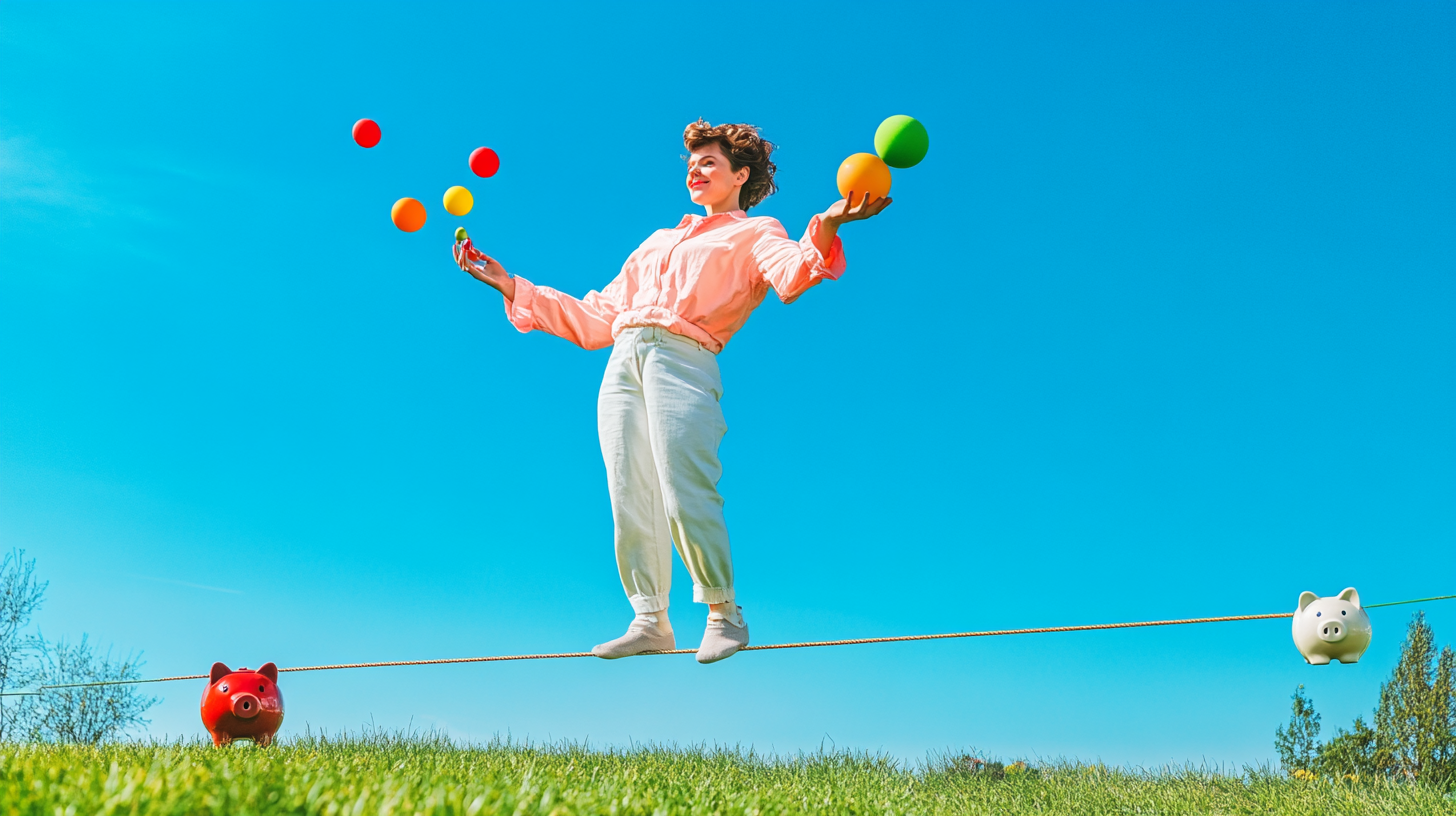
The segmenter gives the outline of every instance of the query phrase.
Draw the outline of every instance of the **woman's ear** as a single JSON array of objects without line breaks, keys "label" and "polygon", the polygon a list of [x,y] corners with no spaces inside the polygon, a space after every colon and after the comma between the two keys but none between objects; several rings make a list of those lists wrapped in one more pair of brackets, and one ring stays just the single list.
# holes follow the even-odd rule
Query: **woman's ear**
[{"label": "woman's ear", "polygon": [[742,187],[751,176],[751,169],[746,166],[739,169],[734,175],[735,186]]}]

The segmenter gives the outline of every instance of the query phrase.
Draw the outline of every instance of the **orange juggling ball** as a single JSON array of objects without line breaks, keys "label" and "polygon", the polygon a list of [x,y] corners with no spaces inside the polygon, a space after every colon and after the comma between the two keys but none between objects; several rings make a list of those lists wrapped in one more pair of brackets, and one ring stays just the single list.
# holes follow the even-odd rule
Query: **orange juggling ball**
[{"label": "orange juggling ball", "polygon": [[862,198],[865,193],[869,193],[872,200],[885,197],[891,188],[891,173],[885,162],[872,153],[856,153],[847,158],[840,166],[837,175],[837,186],[841,196],[847,196],[852,190],[856,195],[856,200]]},{"label": "orange juggling ball", "polygon": [[406,197],[398,200],[393,206],[391,212],[391,218],[394,224],[401,230],[407,232],[413,232],[422,228],[426,220],[426,212],[422,203],[412,198]]}]

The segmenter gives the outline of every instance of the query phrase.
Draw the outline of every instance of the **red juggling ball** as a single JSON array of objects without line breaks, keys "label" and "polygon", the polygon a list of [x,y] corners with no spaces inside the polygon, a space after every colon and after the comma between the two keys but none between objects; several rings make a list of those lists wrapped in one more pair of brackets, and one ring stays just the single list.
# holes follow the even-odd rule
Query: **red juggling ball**
[{"label": "red juggling ball", "polygon": [[469,167],[478,177],[491,177],[498,171],[500,164],[499,158],[495,151],[487,147],[479,147],[472,152],[469,157]]},{"label": "red juggling ball", "polygon": [[371,119],[364,118],[357,121],[353,126],[352,133],[354,140],[361,146],[365,148],[371,148],[378,144],[382,134],[379,125]]}]

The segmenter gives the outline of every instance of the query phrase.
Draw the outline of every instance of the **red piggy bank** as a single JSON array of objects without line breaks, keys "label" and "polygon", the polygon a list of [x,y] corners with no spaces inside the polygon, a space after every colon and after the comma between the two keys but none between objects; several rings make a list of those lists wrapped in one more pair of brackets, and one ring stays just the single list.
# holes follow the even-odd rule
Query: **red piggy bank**
[{"label": "red piggy bank", "polygon": [[201,700],[201,717],[216,746],[228,745],[235,739],[249,739],[262,748],[268,746],[281,726],[284,714],[282,695],[276,683],[278,671],[273,662],[266,663],[255,672],[243,667],[235,671],[218,661],[211,669],[210,680]]}]

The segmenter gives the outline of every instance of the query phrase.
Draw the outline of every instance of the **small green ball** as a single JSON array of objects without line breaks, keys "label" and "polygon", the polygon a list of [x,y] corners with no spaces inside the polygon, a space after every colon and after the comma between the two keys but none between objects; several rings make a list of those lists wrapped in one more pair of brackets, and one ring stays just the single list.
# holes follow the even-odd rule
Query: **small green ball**
[{"label": "small green ball", "polygon": [[923,160],[928,151],[929,139],[925,127],[917,120],[907,115],[895,115],[884,120],[876,130],[874,141],[877,154],[888,166],[896,168],[909,168]]},{"label": "small green ball", "polygon": [[455,240],[459,243],[468,239],[468,234],[464,227],[458,227],[455,232]]}]

